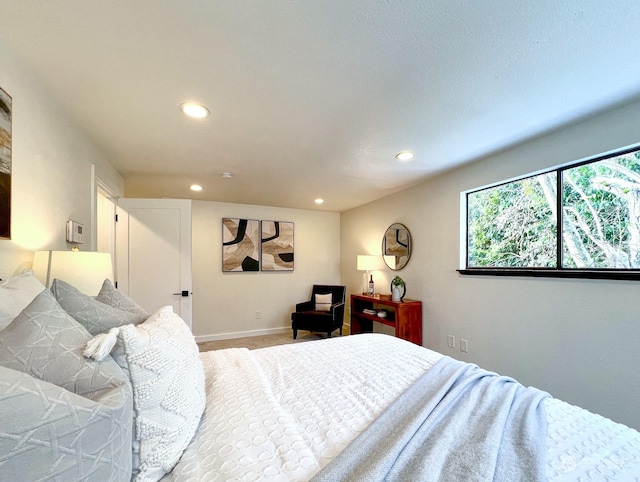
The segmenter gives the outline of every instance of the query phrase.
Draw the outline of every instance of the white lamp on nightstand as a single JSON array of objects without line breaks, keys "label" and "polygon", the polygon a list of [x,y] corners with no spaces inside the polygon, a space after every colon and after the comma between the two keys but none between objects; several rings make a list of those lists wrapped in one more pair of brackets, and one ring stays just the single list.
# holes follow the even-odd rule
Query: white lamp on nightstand
[{"label": "white lamp on nightstand", "polygon": [[363,294],[368,294],[372,295],[375,293],[371,293],[369,287],[369,283],[372,278],[371,271],[378,270],[381,268],[381,256],[371,255],[357,255],[357,270],[362,271],[366,271],[363,286]]},{"label": "white lamp on nightstand", "polygon": [[33,275],[49,289],[53,281],[57,278],[70,284],[83,293],[90,296],[96,296],[99,292],[105,279],[114,280],[113,269],[110,253],[79,251],[36,251],[33,263]]}]

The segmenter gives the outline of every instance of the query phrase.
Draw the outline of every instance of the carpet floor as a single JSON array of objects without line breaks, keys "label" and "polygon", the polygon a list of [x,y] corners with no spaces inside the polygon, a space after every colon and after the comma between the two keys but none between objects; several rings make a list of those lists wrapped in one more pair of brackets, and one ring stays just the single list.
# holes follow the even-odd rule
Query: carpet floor
[{"label": "carpet floor", "polygon": [[[221,349],[242,347],[250,349],[254,349],[290,343],[297,343],[317,340],[326,338],[326,334],[308,332],[307,331],[298,332],[298,337],[294,340],[291,332],[278,334],[230,339],[205,342],[198,343],[198,347],[201,352]],[[344,326],[343,333],[344,335],[348,334],[348,329]],[[340,336],[336,331],[333,336]]]}]

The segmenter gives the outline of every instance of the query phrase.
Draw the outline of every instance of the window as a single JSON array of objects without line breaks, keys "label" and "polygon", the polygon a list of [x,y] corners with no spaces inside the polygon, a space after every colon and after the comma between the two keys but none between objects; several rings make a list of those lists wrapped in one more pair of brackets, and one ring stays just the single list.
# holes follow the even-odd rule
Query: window
[{"label": "window", "polygon": [[459,271],[465,274],[500,274],[640,279],[640,148],[636,148],[601,156],[543,173],[464,193],[466,204],[466,268]]}]

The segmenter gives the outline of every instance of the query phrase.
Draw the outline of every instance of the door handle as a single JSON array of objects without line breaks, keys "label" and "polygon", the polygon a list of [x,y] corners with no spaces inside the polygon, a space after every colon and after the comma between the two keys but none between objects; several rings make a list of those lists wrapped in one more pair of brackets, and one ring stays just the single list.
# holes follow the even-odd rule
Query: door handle
[{"label": "door handle", "polygon": [[173,293],[173,295],[179,295],[183,297],[188,297],[190,293],[189,292],[188,290],[184,290],[182,291],[177,293]]}]

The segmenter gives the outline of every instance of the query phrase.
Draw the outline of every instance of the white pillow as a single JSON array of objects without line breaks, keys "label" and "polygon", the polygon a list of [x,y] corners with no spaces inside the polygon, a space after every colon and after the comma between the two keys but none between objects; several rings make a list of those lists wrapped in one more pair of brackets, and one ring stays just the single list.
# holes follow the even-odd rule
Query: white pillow
[{"label": "white pillow", "polygon": [[9,324],[15,318],[33,301],[38,294],[45,290],[45,286],[34,276],[31,270],[25,270],[23,274],[15,276],[5,281],[0,284],[0,330]]},{"label": "white pillow", "polygon": [[329,312],[331,307],[332,301],[332,294],[331,293],[327,294],[315,294],[315,307],[316,311],[322,311]]},{"label": "white pillow", "polygon": [[133,442],[133,480],[138,482],[145,481],[156,481],[172,470],[196,432],[205,404],[204,373],[197,346],[191,332],[183,320],[173,310],[171,306],[166,306],[154,313],[144,322],[137,325],[127,325],[113,329],[118,331],[118,345],[122,345],[133,389],[135,420]]}]

